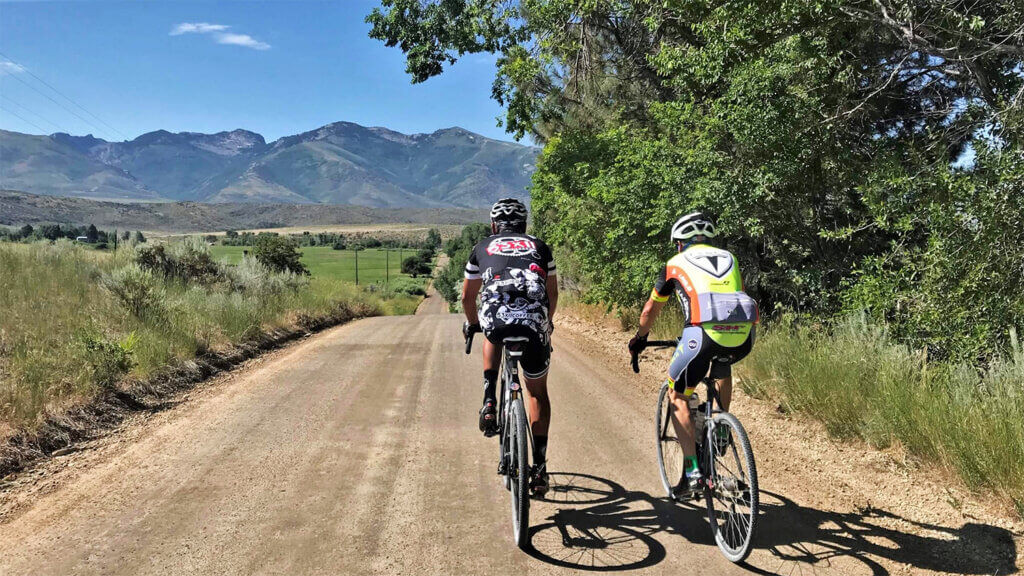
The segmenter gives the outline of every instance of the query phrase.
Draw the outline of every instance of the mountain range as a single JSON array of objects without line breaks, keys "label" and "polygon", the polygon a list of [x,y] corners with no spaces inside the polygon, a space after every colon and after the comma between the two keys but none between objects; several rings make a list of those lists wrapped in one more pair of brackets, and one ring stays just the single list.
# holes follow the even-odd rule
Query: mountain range
[{"label": "mountain range", "polygon": [[426,134],[409,135],[378,127],[366,127],[348,122],[336,122],[314,130],[267,143],[262,135],[242,129],[212,134],[156,130],[129,141],[111,142],[99,138],[66,134],[32,135],[0,130],[0,187],[37,194],[134,202],[186,201],[212,203],[340,204],[388,208],[484,207],[505,196],[525,197],[538,148],[490,139],[457,127]]}]

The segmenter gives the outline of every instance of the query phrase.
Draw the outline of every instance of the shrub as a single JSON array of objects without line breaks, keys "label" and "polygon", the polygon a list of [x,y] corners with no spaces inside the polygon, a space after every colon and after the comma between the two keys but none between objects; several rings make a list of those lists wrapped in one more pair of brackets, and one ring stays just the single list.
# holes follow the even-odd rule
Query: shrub
[{"label": "shrub", "polygon": [[254,257],[244,257],[238,265],[226,267],[225,276],[229,279],[231,290],[259,294],[276,294],[288,291],[296,291],[308,284],[308,280],[306,276],[289,272],[273,272]]},{"label": "shrub", "polygon": [[221,279],[221,269],[210,253],[208,245],[198,238],[189,237],[180,242],[169,245],[168,255],[172,264],[173,276],[185,283],[211,284]]},{"label": "shrub", "polygon": [[253,253],[256,259],[269,269],[279,272],[291,272],[296,274],[309,275],[308,269],[299,261],[302,254],[298,249],[296,241],[289,237],[270,235],[259,235],[255,241]]},{"label": "shrub", "polygon": [[181,242],[169,245],[158,245],[139,249],[136,255],[136,261],[144,269],[168,279],[175,279],[185,283],[197,283],[207,285],[217,282],[222,278],[221,269],[210,253],[208,246],[200,240],[193,238],[187,238]]},{"label": "shrub", "polygon": [[158,286],[153,274],[138,264],[133,263],[117,269],[101,277],[101,286],[116,298],[119,303],[134,316],[139,318],[155,316],[160,312],[163,295],[163,290]]},{"label": "shrub", "polygon": [[401,270],[403,273],[412,275],[414,278],[421,274],[430,274],[431,269],[429,260],[425,260],[422,253],[407,257],[402,263]]},{"label": "shrub", "polygon": [[406,278],[398,278],[387,286],[392,293],[413,296],[422,296],[426,294],[426,290],[422,283]]},{"label": "shrub", "polygon": [[83,332],[79,338],[85,359],[92,371],[93,382],[102,387],[106,388],[112,386],[135,366],[133,355],[137,340],[137,335],[133,332],[123,339],[114,341],[92,332]]}]

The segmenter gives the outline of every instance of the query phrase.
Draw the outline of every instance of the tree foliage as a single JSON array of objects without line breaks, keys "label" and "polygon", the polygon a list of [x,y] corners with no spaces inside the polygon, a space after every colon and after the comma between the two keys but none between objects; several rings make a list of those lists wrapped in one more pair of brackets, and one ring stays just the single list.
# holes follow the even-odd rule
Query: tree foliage
[{"label": "tree foliage", "polygon": [[295,240],[288,236],[266,235],[258,235],[253,247],[253,255],[258,261],[272,271],[277,272],[289,272],[302,275],[308,275],[309,271],[300,260],[302,255]]},{"label": "tree foliage", "polygon": [[434,281],[435,287],[444,299],[453,305],[459,300],[464,269],[473,248],[481,240],[490,235],[490,225],[482,223],[467,225],[461,232],[460,236],[452,238],[445,243],[444,251],[449,257],[448,263],[437,274]]},{"label": "tree foliage", "polygon": [[739,2],[612,0],[387,0],[370,17],[371,35],[405,50],[414,81],[424,81],[463,54],[486,51],[499,54],[493,96],[506,107],[505,127],[516,136],[530,135],[546,144],[531,190],[537,231],[570,258],[589,288],[586,297],[633,307],[645,297],[658,266],[671,252],[667,227],[682,213],[697,208],[716,216],[725,244],[741,258],[747,284],[767,312],[780,307],[822,316],[862,308],[893,323],[898,334],[945,356],[985,357],[998,349],[1010,326],[1021,318],[1022,296],[1009,286],[1019,285],[1021,242],[1021,159],[1024,82],[1024,8],[1012,0],[967,3],[936,0],[776,0]]}]

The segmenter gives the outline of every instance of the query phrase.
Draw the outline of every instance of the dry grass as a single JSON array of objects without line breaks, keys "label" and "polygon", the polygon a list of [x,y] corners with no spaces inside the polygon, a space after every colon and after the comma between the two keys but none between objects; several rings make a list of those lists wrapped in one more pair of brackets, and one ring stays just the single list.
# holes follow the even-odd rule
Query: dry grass
[{"label": "dry grass", "polygon": [[46,411],[85,398],[127,376],[145,378],[160,369],[211,350],[254,339],[267,330],[311,324],[325,318],[413,312],[419,298],[401,296],[386,301],[346,282],[321,279],[300,282],[278,277],[255,265],[232,272],[232,281],[209,286],[194,285],[152,276],[131,263],[134,253],[129,246],[115,253],[87,250],[67,242],[27,244],[0,243],[0,375],[0,426],[9,430],[34,426]]},{"label": "dry grass", "polygon": [[848,318],[830,327],[798,324],[788,320],[778,321],[761,334],[751,356],[742,365],[747,376],[741,384],[749,394],[779,402],[784,410],[806,413],[823,422],[829,433],[838,437],[860,438],[881,449],[897,443],[914,456],[941,466],[960,476],[971,488],[988,490],[1013,503],[1024,517],[1024,352],[1014,337],[1009,356],[995,363],[982,373],[968,366],[929,362],[924,353],[893,342],[884,329],[857,318]]}]

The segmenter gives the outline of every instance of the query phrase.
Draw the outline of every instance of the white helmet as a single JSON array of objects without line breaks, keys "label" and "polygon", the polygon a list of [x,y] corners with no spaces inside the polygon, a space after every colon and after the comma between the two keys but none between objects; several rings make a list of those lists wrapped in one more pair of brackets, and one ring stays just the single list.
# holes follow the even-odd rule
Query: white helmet
[{"label": "white helmet", "polygon": [[717,235],[714,223],[700,212],[693,212],[678,219],[672,227],[671,232],[672,241],[685,242],[697,236],[703,236],[707,238],[713,238]]}]

